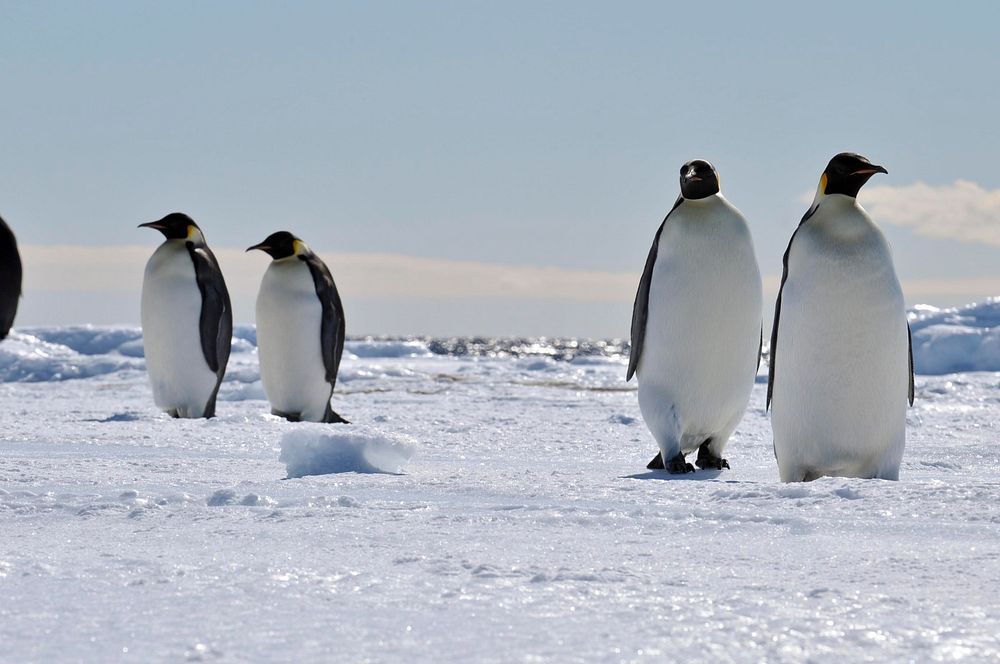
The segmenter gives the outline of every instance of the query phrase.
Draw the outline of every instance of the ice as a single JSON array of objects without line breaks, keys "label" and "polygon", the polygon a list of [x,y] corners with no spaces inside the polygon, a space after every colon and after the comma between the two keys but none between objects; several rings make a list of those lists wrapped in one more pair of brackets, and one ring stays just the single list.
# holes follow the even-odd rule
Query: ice
[{"label": "ice", "polygon": [[[352,425],[290,423],[272,416],[260,385],[253,327],[239,326],[214,420],[172,420],[153,407],[137,328],[39,328],[19,330],[0,347],[0,662],[209,661],[605,662],[612,661],[996,661],[1000,656],[1000,371],[928,374],[936,357],[947,370],[958,361],[950,347],[975,330],[977,350],[995,329],[996,301],[955,310],[913,309],[917,401],[908,413],[907,446],[898,482],[824,478],[808,484],[779,483],[762,383],[755,385],[749,408],[725,453],[733,469],[674,477],[644,468],[657,449],[640,416],[633,383],[624,383],[627,349],[622,341],[466,338],[349,340],[333,403]],[[336,471],[296,477],[280,458],[283,452],[302,468]],[[419,440],[419,452],[403,464],[394,445],[411,446]],[[363,464],[389,472],[356,472]]]},{"label": "ice", "polygon": [[[118,353],[133,357],[143,357],[141,329],[132,327],[97,327],[86,325],[80,326],[27,328],[21,331],[54,345],[64,346],[82,355],[97,355]],[[136,345],[138,341],[138,353],[135,352]]]},{"label": "ice", "polygon": [[924,305],[914,308],[909,315],[912,335],[915,372],[922,374],[936,375],[972,371],[1000,371],[1000,298],[993,298],[984,302],[958,308],[940,309]]},{"label": "ice", "polygon": [[416,341],[369,338],[362,340],[349,341],[345,343],[345,351],[356,357],[371,358],[389,358],[424,357],[432,355],[426,344],[420,341]]},{"label": "ice", "polygon": [[[116,352],[80,352],[63,343],[46,341],[43,336],[35,336],[26,332],[14,331],[0,346],[0,382],[22,381],[27,382],[50,382],[98,376],[129,369],[142,369],[145,365],[143,360],[135,358],[134,354],[128,355]],[[105,331],[112,340],[99,342],[97,346],[116,351],[123,345],[131,349],[132,338],[125,339],[115,331]],[[80,344],[84,351],[93,351],[95,346],[89,343],[102,334],[91,329],[88,339]],[[61,341],[80,342],[79,337],[71,331],[64,337],[55,336]]]},{"label": "ice", "polygon": [[285,464],[288,478],[351,472],[364,473],[400,473],[415,452],[416,446],[412,440],[402,436],[389,434],[370,427],[342,424],[333,426],[327,425],[302,425],[295,430],[284,434],[281,441],[281,454],[279,460]]}]

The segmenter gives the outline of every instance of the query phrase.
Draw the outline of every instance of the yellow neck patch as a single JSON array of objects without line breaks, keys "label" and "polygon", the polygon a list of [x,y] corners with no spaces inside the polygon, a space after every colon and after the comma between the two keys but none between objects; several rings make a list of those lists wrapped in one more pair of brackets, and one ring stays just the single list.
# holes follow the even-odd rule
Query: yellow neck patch
[{"label": "yellow neck patch", "polygon": [[821,195],[825,195],[828,180],[826,173],[822,173],[819,185],[819,192]]}]

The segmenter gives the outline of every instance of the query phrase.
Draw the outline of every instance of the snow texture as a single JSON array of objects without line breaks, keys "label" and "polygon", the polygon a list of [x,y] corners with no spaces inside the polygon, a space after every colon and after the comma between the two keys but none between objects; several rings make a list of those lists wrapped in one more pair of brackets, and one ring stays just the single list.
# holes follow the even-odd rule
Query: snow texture
[{"label": "snow texture", "polygon": [[984,302],[959,308],[939,309],[923,305],[912,310],[909,316],[913,342],[914,364],[916,373],[938,375],[958,372],[979,371],[1000,371],[1000,298],[994,298]]},{"label": "snow texture", "polygon": [[[271,416],[260,386],[252,328],[238,328],[215,420],[173,420],[154,409],[139,346],[139,331],[131,328],[23,328],[0,347],[0,662],[348,661],[353,662],[710,662],[998,661],[1000,645],[1000,372],[985,370],[988,352],[968,362],[975,372],[917,376],[917,403],[908,413],[907,444],[899,482],[825,478],[804,485],[779,483],[761,382],[754,386],[750,406],[725,453],[733,469],[674,477],[644,469],[656,446],[642,422],[620,343],[578,340],[368,340],[345,357],[333,404],[353,425],[296,425]],[[420,440],[420,449],[401,474],[345,472],[294,478],[279,458],[283,445],[311,466],[348,430],[368,441],[355,450]],[[954,368],[958,354],[933,365],[935,349],[951,337],[995,335],[996,301],[953,311],[914,310],[914,341],[921,372]]]},{"label": "snow texture", "polygon": [[285,464],[288,478],[348,472],[369,473],[401,473],[405,464],[410,460],[416,448],[415,444],[403,436],[387,434],[370,427],[340,424],[334,427],[335,433],[330,433],[332,427],[319,425],[302,425],[297,429],[282,436],[280,460]]}]

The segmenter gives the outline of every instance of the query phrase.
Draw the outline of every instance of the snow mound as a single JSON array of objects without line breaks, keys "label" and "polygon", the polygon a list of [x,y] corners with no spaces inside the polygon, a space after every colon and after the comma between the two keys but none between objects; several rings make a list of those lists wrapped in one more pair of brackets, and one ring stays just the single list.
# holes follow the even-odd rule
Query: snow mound
[{"label": "snow mound", "polygon": [[927,305],[917,305],[908,314],[912,336],[914,369],[917,374],[935,375],[971,371],[1000,371],[1000,298],[991,298],[983,302],[957,308],[941,309]]},{"label": "snow mound", "polygon": [[388,434],[371,427],[360,425],[304,425],[282,436],[280,461],[285,463],[288,477],[292,478],[306,476],[349,472],[398,474],[416,451],[416,443],[408,437],[397,434]]}]

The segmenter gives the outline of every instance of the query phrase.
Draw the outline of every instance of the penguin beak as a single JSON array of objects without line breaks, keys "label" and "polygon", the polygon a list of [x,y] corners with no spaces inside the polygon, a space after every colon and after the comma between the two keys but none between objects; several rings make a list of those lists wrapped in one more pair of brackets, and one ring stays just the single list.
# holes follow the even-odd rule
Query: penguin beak
[{"label": "penguin beak", "polygon": [[162,231],[165,228],[157,221],[149,222],[137,225],[137,228],[149,228]]},{"label": "penguin beak", "polygon": [[879,165],[870,165],[855,171],[850,175],[873,175],[876,173],[888,174],[888,171],[883,167]]},{"label": "penguin beak", "polygon": [[702,181],[702,178],[698,176],[695,170],[692,167],[684,176],[686,181],[691,182],[697,182]]},{"label": "penguin beak", "polygon": [[254,250],[266,251],[272,248],[264,243],[260,243],[249,247],[245,251],[248,252]]}]

